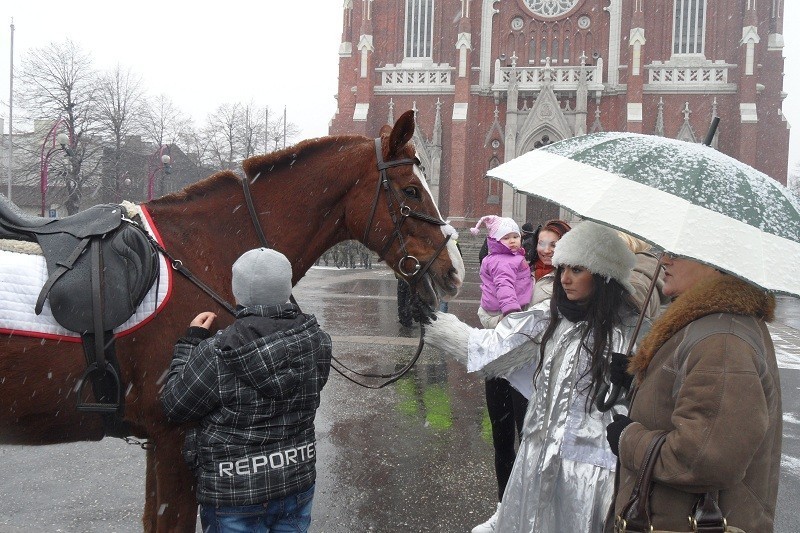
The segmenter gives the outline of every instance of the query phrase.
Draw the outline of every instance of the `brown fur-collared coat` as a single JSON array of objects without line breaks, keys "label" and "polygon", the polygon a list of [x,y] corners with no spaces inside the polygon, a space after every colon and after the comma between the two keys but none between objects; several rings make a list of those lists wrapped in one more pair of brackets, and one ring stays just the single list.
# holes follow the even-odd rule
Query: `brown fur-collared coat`
[{"label": "brown fur-collared coat", "polygon": [[669,432],[654,469],[654,489],[650,499],[655,530],[690,531],[687,518],[698,493],[717,490],[719,505],[729,524],[750,532],[772,532],[777,494],[781,455],[782,413],[779,377],[773,344],[765,323],[773,318],[775,301],[771,295],[734,277],[726,275],[699,283],[679,297],[655,323],[631,362],[630,370],[637,374],[638,386],[629,415],[634,422],[625,429],[620,438],[620,484],[615,500],[615,510],[618,514],[629,498],[646,449],[655,434],[665,430]]}]

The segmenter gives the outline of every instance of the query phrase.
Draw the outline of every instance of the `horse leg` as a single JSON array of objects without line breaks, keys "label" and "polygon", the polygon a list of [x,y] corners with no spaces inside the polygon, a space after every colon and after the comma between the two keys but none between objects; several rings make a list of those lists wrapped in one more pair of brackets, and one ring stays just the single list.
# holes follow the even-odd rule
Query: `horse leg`
[{"label": "horse leg", "polygon": [[183,431],[177,429],[161,434],[155,443],[155,447],[147,453],[146,503],[143,519],[145,531],[158,533],[171,532],[194,533],[196,529],[197,505],[194,493],[194,477],[183,459],[181,451],[184,436]]}]

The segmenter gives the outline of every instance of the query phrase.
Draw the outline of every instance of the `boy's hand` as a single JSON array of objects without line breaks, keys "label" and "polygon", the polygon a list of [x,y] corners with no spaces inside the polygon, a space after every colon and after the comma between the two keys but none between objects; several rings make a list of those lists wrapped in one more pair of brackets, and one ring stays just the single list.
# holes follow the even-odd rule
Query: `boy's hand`
[{"label": "boy's hand", "polygon": [[196,316],[190,323],[190,327],[201,327],[209,331],[217,315],[212,312],[203,312]]}]

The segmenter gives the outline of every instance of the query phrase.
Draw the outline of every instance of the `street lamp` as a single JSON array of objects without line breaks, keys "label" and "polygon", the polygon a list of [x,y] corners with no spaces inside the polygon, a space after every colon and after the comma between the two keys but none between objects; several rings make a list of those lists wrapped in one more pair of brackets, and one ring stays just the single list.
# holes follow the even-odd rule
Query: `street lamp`
[{"label": "street lamp", "polygon": [[150,202],[153,198],[153,192],[155,176],[157,171],[162,170],[165,175],[171,174],[171,158],[169,154],[169,145],[160,145],[159,147],[148,159],[147,171],[148,175],[148,194],[147,198]]},{"label": "street lamp", "polygon": [[[71,148],[72,140],[71,131],[68,124],[63,118],[59,118],[53,125],[46,136],[41,148],[40,167],[41,216],[44,217],[46,210],[46,197],[48,185],[49,163],[51,156],[62,149],[70,158],[76,154]],[[56,131],[62,126],[66,127],[70,134],[62,132],[56,134]]]}]

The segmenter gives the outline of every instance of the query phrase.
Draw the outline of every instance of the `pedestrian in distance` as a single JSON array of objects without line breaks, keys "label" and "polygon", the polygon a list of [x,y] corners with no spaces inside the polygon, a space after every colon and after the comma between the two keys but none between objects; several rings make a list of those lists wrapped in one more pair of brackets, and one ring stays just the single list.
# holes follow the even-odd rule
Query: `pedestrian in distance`
[{"label": "pedestrian in distance", "polygon": [[[491,329],[507,314],[527,308],[532,294],[532,280],[524,249],[521,245],[521,231],[513,219],[494,216],[487,216],[480,219],[471,232],[477,234],[482,223],[490,230],[486,240],[488,254],[481,259],[480,275],[482,297],[478,315],[483,326]],[[519,437],[527,405],[527,397],[514,388],[503,376],[485,380],[486,402],[492,429],[492,439],[494,450],[495,471],[498,489],[498,502],[502,502],[503,496],[516,455],[516,442]],[[472,533],[492,532],[498,515],[496,511],[488,520],[472,529]]]},{"label": "pedestrian in distance", "polygon": [[652,491],[649,496],[650,521],[655,530],[688,531],[687,516],[691,515],[699,494],[704,494],[704,508],[713,509],[712,499],[727,522],[728,531],[771,533],[773,529],[781,462],[782,428],[781,388],[774,347],[766,324],[774,316],[775,296],[743,280],[696,261],[666,255],[661,259],[664,270],[664,293],[674,300],[656,321],[631,360],[629,371],[635,375],[636,384],[629,416],[617,416],[607,429],[607,438],[612,450],[619,456],[619,486],[615,498],[614,516],[618,515],[629,500],[647,448],[659,433],[667,434],[652,473]]},{"label": "pedestrian in distance", "polygon": [[509,315],[494,329],[473,329],[451,315],[439,313],[426,329],[425,342],[466,363],[468,371],[476,371],[485,376],[504,376],[533,361],[535,365],[533,392],[525,418],[521,442],[501,504],[495,530],[501,532],[534,533],[601,532],[612,497],[616,459],[605,437],[605,430],[615,413],[628,413],[625,404],[617,404],[607,412],[597,411],[596,402],[600,389],[610,383],[609,365],[613,352],[623,352],[632,340],[639,313],[632,296],[634,290],[629,281],[635,258],[614,230],[589,221],[578,224],[558,241],[552,261],[556,269],[552,298],[526,311]]},{"label": "pedestrian in distance", "polygon": [[532,267],[536,251],[536,233],[538,229],[533,227],[532,222],[526,222],[521,227],[521,236],[522,246],[525,250],[525,257],[531,267]]},{"label": "pedestrian in distance", "polygon": [[398,320],[403,327],[410,328],[414,325],[414,306],[412,290],[410,284],[398,274],[394,273],[397,280],[397,298]]},{"label": "pedestrian in distance", "polygon": [[248,531],[307,532],[310,522],[316,475],[316,447],[314,420],[320,400],[320,392],[328,379],[332,352],[330,336],[321,329],[314,316],[302,313],[296,305],[290,304],[292,269],[287,257],[274,250],[260,248],[247,252],[238,258],[232,268],[232,289],[237,305],[234,323],[212,336],[210,331],[215,318],[214,312],[203,312],[191,321],[187,334],[176,342],[172,363],[160,398],[169,420],[178,423],[197,421],[196,427],[187,427],[184,456],[196,477],[196,491],[203,531],[209,533]]}]

